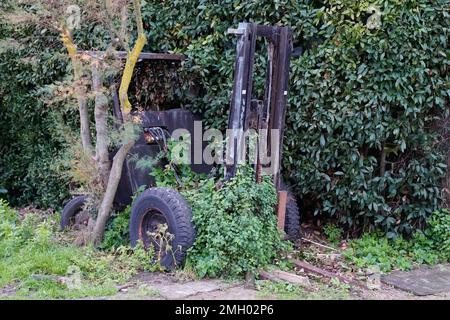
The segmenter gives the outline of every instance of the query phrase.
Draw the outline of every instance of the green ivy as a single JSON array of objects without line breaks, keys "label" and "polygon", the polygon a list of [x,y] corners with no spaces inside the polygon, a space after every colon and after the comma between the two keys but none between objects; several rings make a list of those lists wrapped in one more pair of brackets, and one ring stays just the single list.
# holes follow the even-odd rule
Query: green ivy
[{"label": "green ivy", "polygon": [[103,241],[101,245],[102,249],[116,249],[122,246],[129,246],[129,223],[131,210],[131,206],[127,206],[123,212],[116,213],[109,219],[109,223],[107,224]]},{"label": "green ivy", "polygon": [[254,180],[254,174],[250,167],[241,167],[235,177],[226,182],[218,189],[216,179],[211,178],[202,181],[198,189],[187,190],[182,193],[191,204],[193,212],[193,221],[197,234],[194,246],[189,250],[187,264],[201,277],[234,276],[241,275],[272,263],[281,253],[290,247],[290,243],[283,240],[277,228],[277,218],[274,211],[277,201],[276,191],[270,177],[266,177],[262,183],[256,184]]}]

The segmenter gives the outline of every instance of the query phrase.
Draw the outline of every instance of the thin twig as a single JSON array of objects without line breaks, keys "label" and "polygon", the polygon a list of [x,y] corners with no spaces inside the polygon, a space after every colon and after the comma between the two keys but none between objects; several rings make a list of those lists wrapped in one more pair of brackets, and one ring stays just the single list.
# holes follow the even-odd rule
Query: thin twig
[{"label": "thin twig", "polygon": [[324,245],[319,243],[305,238],[300,238],[304,241],[309,242],[318,246],[322,247],[327,248],[334,251],[338,251],[338,250],[332,247]]}]

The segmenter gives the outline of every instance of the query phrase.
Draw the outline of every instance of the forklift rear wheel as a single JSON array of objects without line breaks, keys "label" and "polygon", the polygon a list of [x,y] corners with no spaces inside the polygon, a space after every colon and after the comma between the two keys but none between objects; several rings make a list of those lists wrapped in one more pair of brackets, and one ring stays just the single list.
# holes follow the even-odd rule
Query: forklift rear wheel
[{"label": "forklift rear wheel", "polygon": [[61,221],[60,226],[62,231],[63,229],[69,228],[75,224],[76,219],[77,215],[81,213],[89,197],[85,195],[81,195],[76,197],[71,200],[65,205],[61,214]]},{"label": "forklift rear wheel", "polygon": [[285,231],[289,239],[297,239],[300,235],[300,211],[295,197],[289,187],[282,181],[281,184],[281,189],[288,192],[287,196],[287,200],[285,218]]},{"label": "forklift rear wheel", "polygon": [[137,198],[132,207],[130,219],[130,240],[133,247],[140,241],[147,250],[152,244],[155,251],[155,260],[159,260],[160,265],[169,269],[175,266],[183,264],[188,249],[193,245],[195,237],[195,231],[192,221],[192,210],[182,195],[174,189],[166,188],[150,188],[145,191]]},{"label": "forklift rear wheel", "polygon": [[300,217],[299,208],[295,199],[291,192],[288,192],[288,198],[286,207],[285,222],[285,231],[287,235],[290,239],[297,239],[300,235]]}]

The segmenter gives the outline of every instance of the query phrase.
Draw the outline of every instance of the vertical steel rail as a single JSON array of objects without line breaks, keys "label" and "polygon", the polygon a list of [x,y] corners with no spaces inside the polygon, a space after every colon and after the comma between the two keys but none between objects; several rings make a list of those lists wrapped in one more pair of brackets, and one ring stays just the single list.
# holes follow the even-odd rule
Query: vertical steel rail
[{"label": "vertical steel rail", "polygon": [[227,153],[225,167],[225,180],[235,176],[237,168],[245,142],[243,132],[247,110],[250,106],[251,102],[253,83],[253,75],[254,57],[256,42],[256,27],[254,24],[240,23],[238,29],[230,29],[228,32],[239,36],[236,47],[237,53],[235,64],[233,91],[231,100],[230,113],[228,127],[231,131],[231,137],[232,141],[228,141],[228,145],[233,147]]},{"label": "vertical steel rail", "polygon": [[[270,146],[270,151],[271,153],[275,152],[275,167],[274,182],[278,191],[280,187],[280,178],[284,131],[285,123],[286,110],[288,94],[290,59],[292,51],[292,32],[290,28],[282,26],[276,36],[276,42],[274,48],[273,72],[271,82],[272,83],[271,92],[269,127],[271,129],[278,130],[279,136],[279,140],[277,146]],[[271,139],[268,140],[270,143]]]}]

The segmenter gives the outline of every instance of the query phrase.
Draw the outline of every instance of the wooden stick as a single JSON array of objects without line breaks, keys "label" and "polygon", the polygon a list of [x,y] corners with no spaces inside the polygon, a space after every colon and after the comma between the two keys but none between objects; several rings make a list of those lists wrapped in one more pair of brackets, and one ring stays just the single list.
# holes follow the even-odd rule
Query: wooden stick
[{"label": "wooden stick", "polygon": [[304,241],[309,242],[318,246],[320,246],[326,248],[327,248],[334,251],[338,251],[338,250],[332,247],[324,245],[319,243],[305,238],[300,238]]},{"label": "wooden stick", "polygon": [[359,281],[355,280],[352,280],[337,274],[317,267],[310,264],[306,262],[293,259],[294,260],[291,260],[296,266],[303,269],[308,272],[314,273],[328,278],[336,278],[345,283],[349,284],[353,284],[363,288],[367,287]]},{"label": "wooden stick", "polygon": [[263,280],[269,280],[275,282],[287,282],[298,285],[306,287],[310,286],[310,283],[308,278],[303,276],[295,275],[297,274],[287,272],[280,270],[275,270],[270,272],[263,271],[259,271],[259,278]]}]

